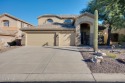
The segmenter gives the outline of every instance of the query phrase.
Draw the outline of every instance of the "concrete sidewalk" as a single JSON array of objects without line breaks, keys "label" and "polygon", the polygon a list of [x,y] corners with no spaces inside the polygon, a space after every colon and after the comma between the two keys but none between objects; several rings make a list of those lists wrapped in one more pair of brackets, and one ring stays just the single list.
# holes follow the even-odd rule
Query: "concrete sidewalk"
[{"label": "concrete sidewalk", "polygon": [[54,82],[52,83],[57,82],[70,82],[74,83],[72,82],[77,83],[77,82],[80,83],[78,82],[83,83],[125,83],[125,74],[112,74],[114,73],[110,74],[99,73],[96,73],[92,74],[0,74],[0,82],[8,82],[6,83],[11,82],[25,82],[23,83],[32,82],[32,83],[39,82]]},{"label": "concrete sidewalk", "polygon": [[92,74],[91,72],[84,61],[78,49],[79,47],[38,47],[22,47],[0,54],[0,82],[41,82],[83,82],[90,82],[125,82],[125,74],[108,74],[94,73]]}]

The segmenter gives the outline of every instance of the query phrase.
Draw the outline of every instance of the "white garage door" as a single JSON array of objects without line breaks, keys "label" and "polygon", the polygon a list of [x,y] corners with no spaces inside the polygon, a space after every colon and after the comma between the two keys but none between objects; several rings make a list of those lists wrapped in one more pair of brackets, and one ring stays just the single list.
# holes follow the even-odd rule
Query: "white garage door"
[{"label": "white garage door", "polygon": [[27,45],[34,46],[54,46],[54,42],[55,38],[54,39],[55,35],[54,33],[28,33],[27,36]]},{"label": "white garage door", "polygon": [[59,36],[59,46],[74,46],[75,44],[75,34],[73,33],[60,33]]}]

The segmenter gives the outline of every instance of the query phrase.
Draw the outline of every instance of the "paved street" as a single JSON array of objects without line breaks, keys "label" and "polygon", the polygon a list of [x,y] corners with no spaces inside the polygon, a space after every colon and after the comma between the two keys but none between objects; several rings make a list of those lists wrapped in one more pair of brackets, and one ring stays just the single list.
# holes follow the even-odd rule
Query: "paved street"
[{"label": "paved street", "polygon": [[[105,80],[110,82],[111,81],[125,81],[125,74],[92,74],[91,72],[84,61],[78,49],[78,47],[38,47],[32,47],[28,46],[30,47],[22,47],[5,52],[0,54],[0,82],[18,82],[37,81],[63,81],[61,82],[69,81],[88,82],[105,81]],[[110,78],[108,77],[109,75],[110,77]],[[102,76],[103,78],[103,79],[101,78]]]}]

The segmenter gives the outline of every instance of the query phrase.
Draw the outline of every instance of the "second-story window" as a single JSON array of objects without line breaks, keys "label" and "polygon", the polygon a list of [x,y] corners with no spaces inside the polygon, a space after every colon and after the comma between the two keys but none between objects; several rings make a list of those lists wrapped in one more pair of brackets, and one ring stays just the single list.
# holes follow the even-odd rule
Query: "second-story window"
[{"label": "second-story window", "polygon": [[67,24],[72,23],[72,20],[71,19],[67,19],[63,22],[65,23],[69,23]]},{"label": "second-story window", "polygon": [[53,20],[51,19],[47,19],[46,23],[53,23]]},{"label": "second-story window", "polygon": [[5,20],[4,19],[3,24],[5,27],[9,27],[9,21],[7,20]]}]

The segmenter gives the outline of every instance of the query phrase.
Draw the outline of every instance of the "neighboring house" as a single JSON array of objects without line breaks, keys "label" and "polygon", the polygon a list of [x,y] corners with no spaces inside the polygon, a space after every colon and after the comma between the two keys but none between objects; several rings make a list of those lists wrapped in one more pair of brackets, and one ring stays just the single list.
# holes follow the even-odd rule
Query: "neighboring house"
[{"label": "neighboring house", "polygon": [[[89,45],[93,45],[93,41],[94,25],[94,15],[89,13],[83,13],[85,14],[77,15],[43,15],[39,17],[38,18],[38,26],[34,27],[27,27],[20,29],[26,33],[26,37],[25,44],[27,46],[70,46]],[[99,43],[101,44],[105,44],[107,39],[107,29],[105,27],[101,26],[99,26]]]},{"label": "neighboring house", "polygon": [[15,17],[8,14],[3,14],[1,15],[0,16],[0,40],[6,43],[9,42],[11,42],[15,40],[15,39],[19,39],[17,37],[18,34],[19,36],[19,32],[21,37],[22,33],[20,33],[20,29],[24,27],[29,27],[33,26],[33,25],[29,23],[19,19]]}]

